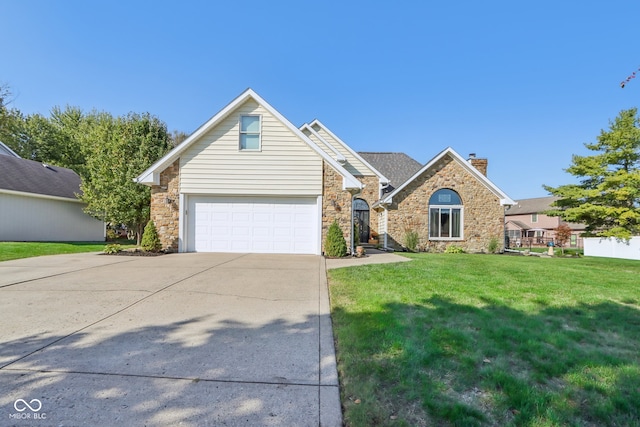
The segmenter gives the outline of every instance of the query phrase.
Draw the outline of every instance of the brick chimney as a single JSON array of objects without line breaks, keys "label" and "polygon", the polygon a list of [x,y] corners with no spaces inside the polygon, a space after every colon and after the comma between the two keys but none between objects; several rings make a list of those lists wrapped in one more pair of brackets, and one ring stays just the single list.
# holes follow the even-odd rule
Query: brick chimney
[{"label": "brick chimney", "polygon": [[487,176],[488,160],[489,159],[483,158],[478,158],[476,157],[476,153],[471,153],[470,152],[468,162],[469,160],[470,164],[483,174],[485,176]]}]

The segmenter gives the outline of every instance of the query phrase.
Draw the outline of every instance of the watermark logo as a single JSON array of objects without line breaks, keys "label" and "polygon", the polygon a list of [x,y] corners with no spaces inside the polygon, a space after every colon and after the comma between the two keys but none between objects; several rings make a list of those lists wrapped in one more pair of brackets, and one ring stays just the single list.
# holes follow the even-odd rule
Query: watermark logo
[{"label": "watermark logo", "polygon": [[34,412],[38,412],[42,409],[42,405],[41,401],[37,399],[33,399],[28,403],[23,399],[17,399],[14,403],[14,407],[16,411],[20,412],[24,412],[27,408]]},{"label": "watermark logo", "polygon": [[25,419],[42,420],[46,419],[46,413],[40,412],[43,406],[41,401],[38,399],[32,399],[27,402],[27,400],[20,398],[15,401],[13,407],[18,412],[9,414],[9,419]]}]

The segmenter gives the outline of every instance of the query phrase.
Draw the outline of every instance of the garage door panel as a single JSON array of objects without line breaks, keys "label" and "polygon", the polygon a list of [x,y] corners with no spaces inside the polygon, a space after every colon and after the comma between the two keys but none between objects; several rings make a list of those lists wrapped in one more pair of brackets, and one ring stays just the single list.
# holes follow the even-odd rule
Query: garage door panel
[{"label": "garage door panel", "polygon": [[215,222],[223,222],[225,223],[229,221],[229,214],[225,212],[213,212],[211,215],[211,219]]},{"label": "garage door panel", "polygon": [[271,215],[267,213],[254,213],[253,218],[254,225],[255,224],[262,223],[266,225],[268,225],[271,221]]},{"label": "garage door panel", "polygon": [[316,199],[286,198],[232,198],[200,197],[190,196],[189,201],[190,220],[194,225],[188,224],[188,250],[202,252],[223,252],[286,253],[297,253],[312,254],[317,253],[317,237],[319,224]]},{"label": "garage door panel", "polygon": [[200,251],[203,252],[230,252],[230,249],[226,241],[214,241],[209,243],[207,246],[203,246],[209,248],[210,250],[201,249]]},{"label": "garage door panel", "polygon": [[270,237],[269,228],[267,227],[255,227],[253,231],[253,236],[259,238],[266,238]]},{"label": "garage door panel", "polygon": [[314,231],[309,228],[297,228],[293,230],[294,236],[297,239],[301,239],[308,234],[313,232]]},{"label": "garage door panel", "polygon": [[245,223],[249,221],[251,217],[249,213],[248,212],[240,211],[234,211],[232,214],[232,219],[231,219],[234,223],[236,222]]},{"label": "garage door panel", "polygon": [[246,225],[241,225],[243,226],[233,227],[231,229],[231,235],[233,238],[237,238],[248,237],[251,235],[250,231]]}]

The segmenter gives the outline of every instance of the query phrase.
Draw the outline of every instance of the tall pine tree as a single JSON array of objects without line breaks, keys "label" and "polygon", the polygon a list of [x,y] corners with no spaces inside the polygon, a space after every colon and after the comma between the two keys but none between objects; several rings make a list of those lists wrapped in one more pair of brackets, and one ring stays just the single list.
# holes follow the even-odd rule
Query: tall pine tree
[{"label": "tall pine tree", "polygon": [[610,125],[609,131],[602,130],[595,143],[585,143],[586,148],[597,153],[591,156],[573,156],[571,165],[566,171],[579,178],[579,184],[562,185],[558,187],[544,186],[545,190],[560,198],[553,205],[555,209],[547,213],[559,216],[565,221],[585,224],[587,233],[598,236],[628,239],[632,236],[640,235],[640,120],[637,115],[637,108],[623,110]]}]

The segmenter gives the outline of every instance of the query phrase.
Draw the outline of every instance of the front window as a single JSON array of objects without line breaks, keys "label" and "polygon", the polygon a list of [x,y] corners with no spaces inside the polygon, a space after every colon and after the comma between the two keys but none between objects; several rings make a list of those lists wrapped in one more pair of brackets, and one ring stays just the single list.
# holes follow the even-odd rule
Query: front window
[{"label": "front window", "polygon": [[461,198],[455,191],[448,189],[442,189],[435,192],[431,197],[429,201],[429,238],[436,240],[462,240],[463,236],[463,208]]},{"label": "front window", "polygon": [[537,223],[538,221],[538,215],[539,214],[535,213],[531,215],[531,222],[533,223]]},{"label": "front window", "polygon": [[260,150],[260,116],[240,116],[240,150]]},{"label": "front window", "polygon": [[507,234],[510,239],[515,239],[520,238],[522,234],[520,230],[513,230],[509,229],[511,230],[507,230]]}]

